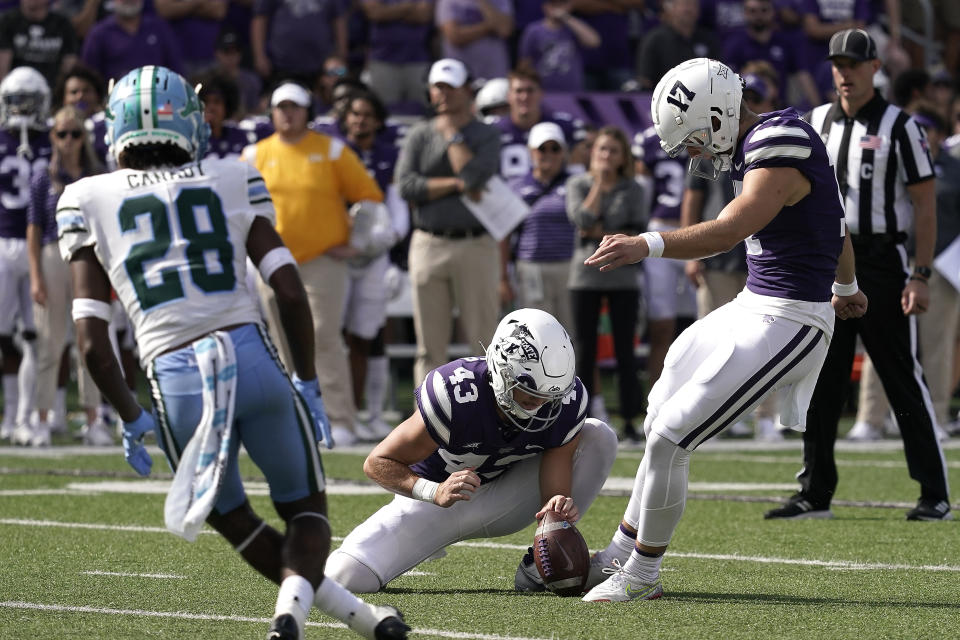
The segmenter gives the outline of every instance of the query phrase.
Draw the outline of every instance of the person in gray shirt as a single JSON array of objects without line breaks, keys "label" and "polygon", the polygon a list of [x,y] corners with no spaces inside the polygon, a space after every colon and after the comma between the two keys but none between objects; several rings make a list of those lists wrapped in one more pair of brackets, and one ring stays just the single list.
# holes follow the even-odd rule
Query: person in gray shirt
[{"label": "person in gray shirt", "polygon": [[632,440],[640,439],[633,422],[638,412],[637,373],[634,345],[640,296],[638,267],[634,264],[622,270],[607,273],[584,265],[584,260],[596,250],[605,234],[614,233],[636,234],[646,230],[649,206],[644,190],[634,178],[634,160],[629,142],[623,131],[613,125],[601,128],[592,146],[588,171],[571,177],[566,184],[567,215],[580,233],[571,264],[569,284],[574,318],[574,343],[577,356],[577,373],[591,395],[602,393],[594,384],[597,349],[597,326],[603,298],[607,300],[612,330],[617,371],[620,415],[624,420],[624,436]]},{"label": "person in gray shirt", "polygon": [[412,287],[413,314],[417,345],[414,375],[418,383],[433,369],[447,362],[454,306],[459,310],[460,324],[467,344],[476,345],[494,333],[499,317],[499,288],[502,265],[498,244],[460,199],[463,195],[479,202],[485,184],[498,170],[500,144],[497,130],[475,119],[472,108],[473,98],[467,68],[457,59],[441,59],[433,64],[428,77],[430,101],[437,115],[413,127],[404,142],[394,176],[401,196],[410,203],[413,228],[409,252],[409,271]]}]

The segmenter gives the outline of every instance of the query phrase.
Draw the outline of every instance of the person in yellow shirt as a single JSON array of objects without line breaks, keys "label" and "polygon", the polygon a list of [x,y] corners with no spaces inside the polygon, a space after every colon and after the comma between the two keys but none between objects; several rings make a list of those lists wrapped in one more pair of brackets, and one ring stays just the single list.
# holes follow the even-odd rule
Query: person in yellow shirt
[{"label": "person in yellow shirt", "polygon": [[[347,283],[347,259],[356,253],[349,245],[350,227],[348,204],[366,200],[383,202],[383,193],[355,153],[340,140],[308,129],[311,101],[310,93],[299,84],[288,82],[277,87],[271,97],[271,115],[276,133],[245,149],[243,157],[261,172],[276,209],[276,229],[298,263],[315,324],[316,368],[335,442],[344,445],[355,442],[355,413],[349,368],[341,333]],[[272,292],[262,289],[271,333],[285,363],[291,363],[290,352],[298,347],[285,342]]]}]

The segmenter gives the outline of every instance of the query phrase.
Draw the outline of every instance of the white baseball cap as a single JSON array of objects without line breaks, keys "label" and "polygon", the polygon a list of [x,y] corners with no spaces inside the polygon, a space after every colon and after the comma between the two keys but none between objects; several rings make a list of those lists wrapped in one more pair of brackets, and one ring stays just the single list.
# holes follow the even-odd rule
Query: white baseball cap
[{"label": "white baseball cap", "polygon": [[302,107],[309,108],[312,101],[309,92],[302,86],[293,82],[288,82],[279,86],[272,94],[270,103],[272,108],[278,106],[281,102],[290,101]]},{"label": "white baseball cap", "polygon": [[532,127],[529,133],[528,140],[528,147],[532,149],[537,149],[545,143],[549,141],[557,142],[563,150],[567,147],[564,134],[559,125],[553,122],[540,122]]},{"label": "white baseball cap", "polygon": [[428,83],[431,85],[443,83],[455,88],[463,86],[467,81],[469,75],[465,66],[461,61],[450,58],[445,58],[437,61],[431,66],[428,77]]}]

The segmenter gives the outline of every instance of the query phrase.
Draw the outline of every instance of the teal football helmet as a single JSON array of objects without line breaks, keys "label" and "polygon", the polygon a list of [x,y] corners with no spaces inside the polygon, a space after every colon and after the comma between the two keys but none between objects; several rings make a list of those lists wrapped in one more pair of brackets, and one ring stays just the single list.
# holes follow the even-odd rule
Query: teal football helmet
[{"label": "teal football helmet", "polygon": [[154,143],[170,143],[185,150],[195,159],[203,158],[209,136],[209,125],[204,121],[202,104],[194,90],[182,76],[167,68],[160,66],[145,66],[130,71],[114,85],[110,93],[106,112],[108,140],[111,154],[116,160],[122,151],[131,146]]}]

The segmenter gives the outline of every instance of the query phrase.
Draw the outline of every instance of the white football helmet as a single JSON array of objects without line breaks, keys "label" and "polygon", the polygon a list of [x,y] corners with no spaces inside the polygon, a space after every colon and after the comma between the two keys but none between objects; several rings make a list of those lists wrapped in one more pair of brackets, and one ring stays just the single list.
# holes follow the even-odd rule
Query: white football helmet
[{"label": "white football helmet", "polygon": [[49,115],[50,101],[50,90],[46,79],[34,67],[22,66],[10,71],[0,84],[0,123],[3,127],[12,129],[21,127],[44,128]]},{"label": "white football helmet", "polygon": [[[538,309],[525,308],[511,312],[501,320],[486,353],[486,359],[496,400],[510,422],[520,430],[531,432],[541,431],[551,426],[561,414],[563,398],[572,390],[575,380],[575,361],[573,347],[567,333],[561,324],[550,314]],[[515,388],[544,401],[535,409],[528,410],[517,404],[513,394]]]},{"label": "white football helmet", "polygon": [[652,119],[663,149],[672,157],[680,155],[688,146],[700,149],[702,154],[691,159],[690,172],[713,179],[717,178],[720,172],[729,170],[732,156],[739,132],[739,120],[743,86],[741,78],[722,62],[706,58],[695,58],[687,61],[671,69],[657,84],[651,102]]}]

